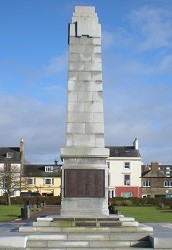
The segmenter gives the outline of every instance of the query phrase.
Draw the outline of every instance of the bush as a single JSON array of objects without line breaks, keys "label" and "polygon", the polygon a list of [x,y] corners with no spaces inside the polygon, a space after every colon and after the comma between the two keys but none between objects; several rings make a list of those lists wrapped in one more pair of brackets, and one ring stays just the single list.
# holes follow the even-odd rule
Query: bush
[{"label": "bush", "polygon": [[7,200],[5,196],[0,196],[0,205],[6,205]]},{"label": "bush", "polygon": [[117,206],[121,206],[122,205],[122,201],[120,200],[116,200],[115,202],[114,200],[114,205]]},{"label": "bush", "polygon": [[132,206],[133,204],[131,200],[123,200],[121,205],[124,206]]},{"label": "bush", "polygon": [[115,198],[111,198],[110,197],[109,202],[113,203],[112,202],[117,206],[159,206],[159,204],[165,204],[163,205],[168,206],[172,207],[172,199],[167,199],[163,197],[158,197],[154,198],[148,197],[143,198],[131,197],[127,198],[119,197],[113,197]]},{"label": "bush", "polygon": [[[37,203],[38,201],[38,203],[45,202],[45,204],[50,205],[60,205],[61,203],[61,197],[59,196],[46,196],[30,197],[24,197],[18,196],[16,197],[11,197],[11,204],[16,204],[23,205],[27,203],[29,201],[32,205]],[[0,197],[0,203],[1,205],[5,205],[6,204],[6,200],[4,196]]]}]

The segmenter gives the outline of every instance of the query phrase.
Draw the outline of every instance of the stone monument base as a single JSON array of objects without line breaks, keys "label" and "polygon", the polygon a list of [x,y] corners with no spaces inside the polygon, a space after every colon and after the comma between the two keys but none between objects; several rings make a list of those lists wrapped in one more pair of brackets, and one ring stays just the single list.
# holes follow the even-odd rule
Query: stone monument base
[{"label": "stone monument base", "polygon": [[33,226],[23,226],[19,228],[19,232],[22,233],[27,234],[26,249],[50,249],[69,250],[80,249],[85,250],[87,249],[92,250],[107,249],[105,250],[120,249],[130,249],[131,247],[135,249],[143,249],[147,248],[152,249],[151,242],[149,239],[149,235],[152,235],[153,231],[152,227],[141,225],[133,218],[126,218],[121,215],[115,215],[96,217],[73,217],[57,216],[57,215],[53,217],[39,218],[38,217],[36,222],[33,222]]},{"label": "stone monument base", "polygon": [[[89,216],[94,216],[109,215],[108,206],[108,169],[104,155],[108,156],[108,151],[104,149],[102,151],[105,153],[100,157],[98,149],[92,151],[92,155],[90,147],[83,152],[78,155],[76,149],[73,149],[76,151],[72,158],[70,155],[70,149],[62,149],[64,163],[62,167],[62,192],[61,211],[61,215],[72,216],[78,216],[82,215]],[[68,153],[67,157],[63,152]]]},{"label": "stone monument base", "polygon": [[106,202],[104,202],[104,197],[103,199],[99,198],[89,199],[91,198],[69,198],[65,199],[64,197],[63,202],[63,208],[61,211],[61,215],[64,216],[94,216],[96,217],[102,215],[108,215],[109,213],[108,209],[107,208]]}]

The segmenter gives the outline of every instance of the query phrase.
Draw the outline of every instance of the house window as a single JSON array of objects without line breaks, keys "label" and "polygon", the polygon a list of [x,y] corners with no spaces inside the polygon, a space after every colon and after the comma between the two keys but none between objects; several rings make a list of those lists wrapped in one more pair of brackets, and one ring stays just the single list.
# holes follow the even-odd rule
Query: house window
[{"label": "house window", "polygon": [[125,162],[124,165],[124,169],[130,169],[130,162]]},{"label": "house window", "polygon": [[130,186],[130,175],[124,175],[124,185]]},{"label": "house window", "polygon": [[12,158],[13,157],[13,153],[11,152],[7,152],[6,157],[7,158]]},{"label": "house window", "polygon": [[26,184],[29,185],[35,185],[36,183],[36,178],[26,178]]},{"label": "house window", "polygon": [[53,172],[53,166],[45,166],[45,172]]},{"label": "house window", "polygon": [[164,187],[172,187],[172,181],[164,181]]},{"label": "house window", "polygon": [[46,178],[44,179],[43,180],[43,184],[46,185],[54,185],[54,179],[52,178]]},{"label": "house window", "polygon": [[133,197],[133,193],[131,192],[121,192],[121,197],[127,198],[132,197]]},{"label": "house window", "polygon": [[150,181],[146,180],[147,181],[143,181],[143,187],[151,187],[151,185]]}]

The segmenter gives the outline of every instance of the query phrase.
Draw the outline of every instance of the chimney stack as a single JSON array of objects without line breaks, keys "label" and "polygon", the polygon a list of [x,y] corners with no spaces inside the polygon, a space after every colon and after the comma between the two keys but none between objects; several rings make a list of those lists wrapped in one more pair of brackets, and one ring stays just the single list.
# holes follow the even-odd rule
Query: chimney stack
[{"label": "chimney stack", "polygon": [[23,166],[24,162],[24,142],[23,138],[21,138],[20,143],[20,147],[21,159],[21,163]]},{"label": "chimney stack", "polygon": [[154,173],[155,172],[158,170],[159,166],[158,162],[154,162],[156,161],[152,162],[151,163],[151,169]]},{"label": "chimney stack", "polygon": [[58,161],[56,160],[54,160],[54,164],[57,166],[58,165]]},{"label": "chimney stack", "polygon": [[137,150],[139,149],[138,144],[138,138],[135,138],[135,139],[133,143],[134,148]]}]

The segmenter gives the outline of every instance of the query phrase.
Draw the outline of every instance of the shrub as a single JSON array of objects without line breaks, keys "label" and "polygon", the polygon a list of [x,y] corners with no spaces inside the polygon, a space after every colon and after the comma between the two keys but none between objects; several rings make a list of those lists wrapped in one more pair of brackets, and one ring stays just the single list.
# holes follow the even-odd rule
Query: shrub
[{"label": "shrub", "polygon": [[122,201],[120,200],[116,200],[114,203],[115,206],[121,206],[122,205]]},{"label": "shrub", "polygon": [[18,196],[20,197],[12,197],[11,200],[12,204],[18,204],[23,205],[27,203],[29,201],[32,205],[38,203],[45,202],[45,204],[50,205],[60,205],[61,203],[61,197],[59,196],[46,196],[30,197],[24,197]]},{"label": "shrub", "polygon": [[[159,204],[165,204],[163,205],[168,206],[172,207],[172,199],[167,199],[163,197],[154,197],[156,198],[147,197],[142,198],[132,197],[126,198],[120,197],[109,198],[109,202],[114,202],[114,203],[116,206],[120,206],[126,204],[128,206],[159,206]],[[127,204],[126,202],[127,200]]]},{"label": "shrub", "polygon": [[133,204],[131,200],[123,200],[121,204],[123,206],[132,206]]},{"label": "shrub", "polygon": [[0,196],[0,205],[6,205],[7,200],[5,196]]}]

